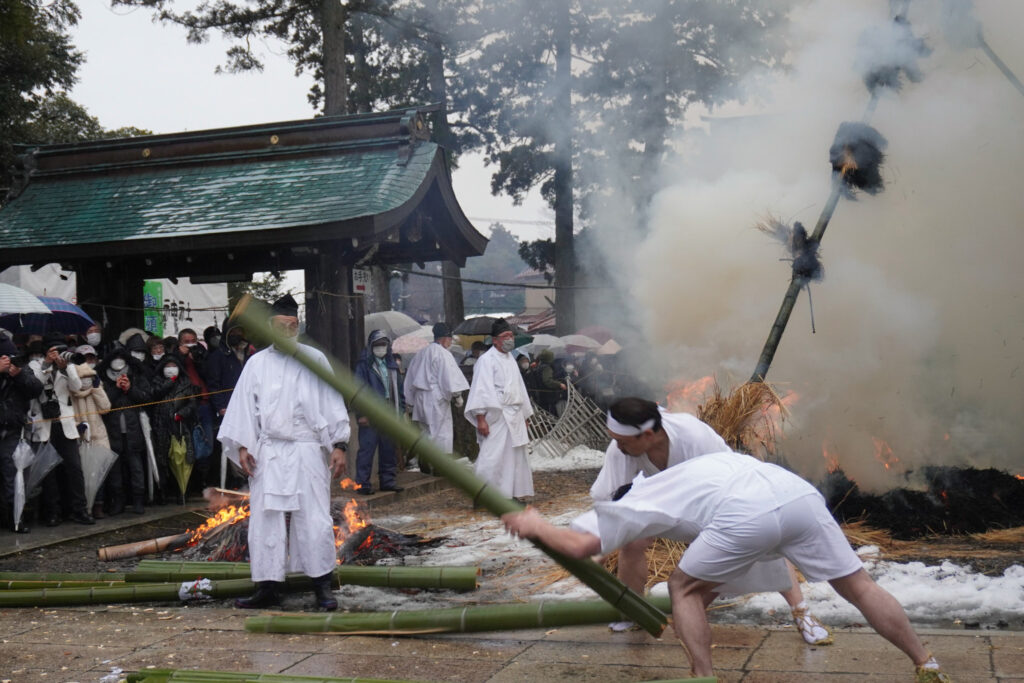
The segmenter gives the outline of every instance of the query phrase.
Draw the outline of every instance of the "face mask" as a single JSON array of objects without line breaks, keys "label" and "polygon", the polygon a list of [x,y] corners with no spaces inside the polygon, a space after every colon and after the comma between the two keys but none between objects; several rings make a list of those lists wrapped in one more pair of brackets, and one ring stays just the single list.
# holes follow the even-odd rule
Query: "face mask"
[{"label": "face mask", "polygon": [[193,348],[197,346],[197,342],[193,342],[191,343],[187,343],[184,345],[188,348]]},{"label": "face mask", "polygon": [[221,341],[221,336],[212,336],[208,343],[211,348],[219,346]]},{"label": "face mask", "polygon": [[131,356],[140,362],[145,360],[146,356],[145,352],[137,351],[131,351]]},{"label": "face mask", "polygon": [[529,361],[525,360],[523,360],[519,362],[519,366],[521,369],[526,370],[529,366]]},{"label": "face mask", "polygon": [[565,364],[564,368],[567,372],[571,372],[575,370],[575,366],[574,365],[570,363],[571,364]]},{"label": "face mask", "polygon": [[87,362],[86,365],[90,368],[94,370],[97,364],[96,362]]},{"label": "face mask", "polygon": [[501,341],[501,350],[507,353],[512,351],[515,347],[515,339],[506,339]]},{"label": "face mask", "polygon": [[152,356],[155,361],[159,361],[166,354],[160,353],[158,354],[152,354]]},{"label": "face mask", "polygon": [[121,358],[116,358],[111,361],[110,366],[112,370],[119,372],[124,369],[126,365],[126,361]]},{"label": "face mask", "polygon": [[100,344],[101,340],[101,333],[90,333],[86,335],[86,340],[89,345],[96,346]]},{"label": "face mask", "polygon": [[384,358],[387,353],[387,346],[373,346],[372,351],[373,355],[378,358]]},{"label": "face mask", "polygon": [[228,340],[228,346],[234,348],[240,346],[244,340],[244,338],[240,336],[236,335],[229,335]]},{"label": "face mask", "polygon": [[43,356],[39,354],[33,354],[31,355],[30,356],[30,361],[41,361],[43,358]]},{"label": "face mask", "polygon": [[171,379],[175,379],[179,374],[179,368],[170,366],[163,368],[163,373],[166,378]]}]

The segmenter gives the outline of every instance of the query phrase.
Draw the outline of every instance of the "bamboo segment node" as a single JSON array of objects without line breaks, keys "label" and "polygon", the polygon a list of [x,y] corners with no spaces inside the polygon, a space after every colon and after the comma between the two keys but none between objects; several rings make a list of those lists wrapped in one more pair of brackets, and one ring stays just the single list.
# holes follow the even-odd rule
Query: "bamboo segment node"
[{"label": "bamboo segment node", "polygon": [[102,547],[98,549],[98,558],[102,561],[110,561],[134,557],[146,554],[153,554],[170,550],[175,550],[183,547],[189,542],[191,534],[186,533],[176,535],[160,537],[142,541],[114,546]]}]

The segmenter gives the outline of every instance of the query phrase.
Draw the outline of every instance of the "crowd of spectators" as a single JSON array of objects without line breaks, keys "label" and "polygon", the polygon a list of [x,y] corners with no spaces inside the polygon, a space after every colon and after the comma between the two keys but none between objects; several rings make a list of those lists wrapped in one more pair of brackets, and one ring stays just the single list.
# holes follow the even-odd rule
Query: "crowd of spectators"
[{"label": "crowd of spectators", "polygon": [[[142,514],[147,506],[183,502],[186,494],[200,491],[219,477],[219,447],[214,436],[244,364],[254,351],[241,327],[227,321],[222,329],[212,326],[204,330],[202,342],[194,329],[182,329],[176,337],[161,338],[144,333],[108,334],[96,324],[82,334],[13,335],[0,330],[0,523],[5,529],[26,533],[34,523],[54,527],[68,520],[88,526],[97,519],[127,512]],[[19,519],[14,518],[13,501],[17,471],[13,453],[23,441],[37,453],[51,445],[61,461],[42,481],[38,489],[26,492],[29,501]],[[117,454],[89,507],[81,455],[86,448],[105,448]],[[183,457],[192,472],[181,482],[172,470],[172,462]]]}]

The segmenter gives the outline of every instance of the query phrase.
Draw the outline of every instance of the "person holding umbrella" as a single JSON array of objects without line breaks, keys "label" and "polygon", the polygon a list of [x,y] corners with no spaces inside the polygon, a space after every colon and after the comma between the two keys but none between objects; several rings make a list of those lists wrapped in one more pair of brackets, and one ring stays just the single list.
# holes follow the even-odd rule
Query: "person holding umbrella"
[{"label": "person holding umbrella", "polygon": [[23,370],[27,358],[21,355],[11,339],[0,333],[0,505],[2,526],[18,533],[26,533],[30,530],[14,518],[13,505],[17,470],[13,457],[25,426],[31,401],[42,393],[43,385],[34,374]]},{"label": "person holding umbrella", "polygon": [[47,526],[58,526],[62,520],[61,491],[65,494],[65,504],[72,520],[82,525],[91,525],[96,523],[87,508],[84,479],[78,447],[78,433],[72,397],[73,392],[81,390],[83,385],[75,365],[69,362],[73,355],[68,349],[65,336],[60,333],[48,333],[43,340],[44,357],[40,362],[32,361],[29,366],[43,385],[42,393],[38,396],[39,419],[34,422],[32,440],[39,443],[50,442],[62,459],[61,465],[47,476],[43,483],[43,501]]}]

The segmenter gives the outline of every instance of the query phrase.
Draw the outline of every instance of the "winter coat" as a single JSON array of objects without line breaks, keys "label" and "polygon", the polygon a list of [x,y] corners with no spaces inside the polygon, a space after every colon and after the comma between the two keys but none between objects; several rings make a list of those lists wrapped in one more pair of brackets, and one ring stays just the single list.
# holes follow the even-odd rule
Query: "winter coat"
[{"label": "winter coat", "polygon": [[[124,408],[147,403],[151,400],[151,387],[141,363],[132,358],[124,349],[117,349],[110,354],[97,366],[96,371],[107,394],[112,409]],[[127,434],[131,443],[142,442],[142,429],[139,417],[140,408],[128,408],[110,412],[103,416],[109,439],[116,440],[114,435]],[[110,362],[117,357],[127,360],[126,372],[130,382],[130,386],[127,392],[120,390],[109,374]]]},{"label": "winter coat", "polygon": [[15,378],[7,373],[0,374],[0,431],[7,431],[23,428],[27,421],[30,405],[43,392],[43,386],[39,379],[27,368],[23,368]]},{"label": "winter coat", "polygon": [[[70,440],[75,440],[79,437],[72,398],[72,392],[82,388],[82,383],[77,373],[77,367],[69,362],[62,370],[55,365],[45,365],[42,361],[34,360],[29,363],[25,370],[33,372],[42,385],[42,393],[31,403],[30,418],[33,422],[32,441],[43,443],[50,441],[51,429],[61,429],[65,437]],[[57,401],[60,411],[60,419],[51,421],[43,418],[42,403],[49,400]]]},{"label": "winter coat", "polygon": [[178,358],[163,359],[157,370],[157,375],[153,382],[153,400],[158,402],[152,409],[152,436],[155,455],[159,461],[165,462],[168,456],[171,436],[185,437],[188,462],[195,460],[192,431],[197,422],[198,396],[202,390],[192,384],[182,369],[174,380],[162,376],[167,359],[179,362]]},{"label": "winter coat", "polygon": [[207,388],[210,393],[209,399],[215,413],[219,415],[222,410],[226,410],[233,392],[223,390],[232,389],[236,386],[244,365],[252,355],[251,347],[247,347],[242,359],[231,349],[227,345],[227,330],[224,331],[219,348],[208,354],[206,364],[206,377]]},{"label": "winter coat", "polygon": [[84,363],[77,366],[77,372],[83,383],[82,389],[72,392],[73,403],[78,422],[88,424],[88,429],[82,438],[88,442],[110,448],[110,444],[103,417],[111,408],[110,400],[95,370]]},{"label": "winter coat", "polygon": [[[370,336],[368,345],[363,349],[356,364],[354,373],[361,382],[370,386],[379,396],[384,397],[385,393],[384,385],[381,377],[373,368],[377,361],[372,352],[372,343],[380,332],[375,330]],[[384,358],[388,370],[389,394],[389,402],[395,406],[397,412],[401,413],[405,412],[405,404],[403,388],[399,367],[392,352],[391,345],[389,340],[387,353]]]}]

